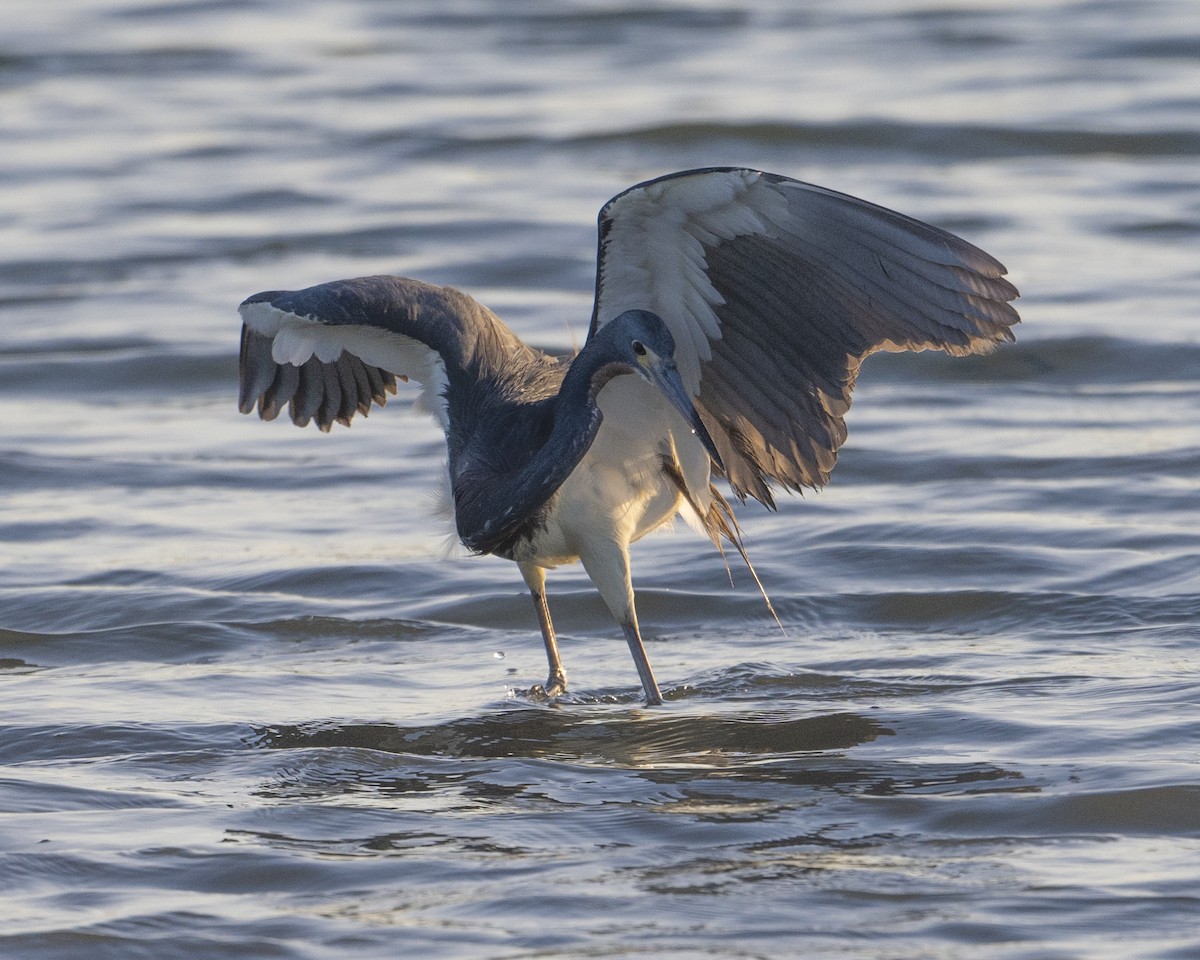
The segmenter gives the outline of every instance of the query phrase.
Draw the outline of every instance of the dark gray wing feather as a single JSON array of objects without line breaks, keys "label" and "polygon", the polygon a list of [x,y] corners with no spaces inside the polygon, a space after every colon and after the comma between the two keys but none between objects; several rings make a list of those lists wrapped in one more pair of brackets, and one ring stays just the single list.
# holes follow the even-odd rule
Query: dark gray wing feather
[{"label": "dark gray wing feather", "polygon": [[354,414],[368,415],[372,403],[384,406],[388,393],[396,393],[396,376],[390,372],[367,364],[357,357],[345,352],[333,362],[325,363],[313,357],[298,366],[275,362],[272,356],[273,338],[244,325],[239,363],[240,376],[239,409],[241,413],[251,413],[257,405],[261,419],[273,421],[286,406],[293,423],[303,427],[315,419],[322,431],[328,431],[335,421],[348,426]]},{"label": "dark gray wing feather", "polygon": [[397,378],[416,380],[426,388],[421,404],[448,429],[449,418],[445,394],[450,378],[460,374],[465,380],[482,375],[508,355],[529,351],[489,310],[459,291],[398,277],[369,277],[327,283],[296,291],[270,291],[250,297],[240,306],[243,322],[240,358],[239,410],[249,414],[257,404],[260,416],[272,420],[287,406],[292,421],[301,427],[313,421],[326,432],[336,422],[348,425],[356,414],[366,415],[373,403],[383,406],[389,393],[395,394]]},{"label": "dark gray wing feather", "polygon": [[733,167],[680,173],[641,184],[615,197],[601,210],[597,292],[592,331],[628,308],[649,309],[661,315],[673,332],[679,366],[721,454],[734,492],[772,504],[771,482],[794,490],[826,484],[847,433],[844,420],[861,360],[875,351],[939,349],[957,355],[984,351],[1013,337],[1010,327],[1020,319],[1008,302],[1018,295],[998,261],[962,239],[923,222],[846,195],[776,175]]}]

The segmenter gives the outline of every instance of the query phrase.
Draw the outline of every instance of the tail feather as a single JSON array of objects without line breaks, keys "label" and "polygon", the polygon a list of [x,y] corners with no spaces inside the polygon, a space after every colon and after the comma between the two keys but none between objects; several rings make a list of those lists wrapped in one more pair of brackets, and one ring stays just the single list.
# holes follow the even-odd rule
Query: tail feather
[{"label": "tail feather", "polygon": [[741,529],[730,505],[713,484],[709,482],[707,506],[701,506],[689,489],[679,465],[671,458],[664,457],[662,463],[664,472],[673,482],[701,522],[704,530],[720,553],[732,585],[733,578],[725,548],[726,542],[732,545],[751,575],[772,617],[781,631],[786,636],[786,631],[747,553]]},{"label": "tail feather", "polygon": [[726,541],[733,546],[748,570],[765,602],[768,609],[780,630],[786,636],[786,631],[747,553],[741,529],[729,503],[711,483],[709,489],[711,500],[707,513],[703,515],[704,528],[722,556],[732,584],[732,575],[722,540]]}]

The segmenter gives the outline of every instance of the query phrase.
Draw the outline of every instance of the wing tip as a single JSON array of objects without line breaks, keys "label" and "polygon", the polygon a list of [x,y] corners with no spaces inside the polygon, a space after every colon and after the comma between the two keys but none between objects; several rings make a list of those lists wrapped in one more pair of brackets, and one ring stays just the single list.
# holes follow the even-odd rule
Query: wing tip
[{"label": "wing tip", "polygon": [[301,365],[276,361],[272,354],[274,337],[244,323],[239,358],[239,382],[238,411],[246,416],[257,409],[260,420],[273,421],[286,408],[294,425],[304,427],[315,421],[321,432],[329,432],[335,422],[348,427],[356,414],[367,416],[373,403],[384,407],[388,395],[397,393],[396,376],[384,369],[368,365],[359,358],[344,352],[335,360],[326,363],[313,356]]}]

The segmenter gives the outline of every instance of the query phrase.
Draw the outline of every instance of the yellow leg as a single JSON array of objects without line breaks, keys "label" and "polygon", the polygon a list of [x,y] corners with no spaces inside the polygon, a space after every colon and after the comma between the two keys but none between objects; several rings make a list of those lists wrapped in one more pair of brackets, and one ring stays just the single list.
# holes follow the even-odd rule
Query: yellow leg
[{"label": "yellow leg", "polygon": [[530,591],[538,617],[547,657],[549,670],[547,681],[543,687],[534,687],[531,693],[553,698],[565,692],[567,685],[566,675],[559,653],[545,591],[545,570],[537,565],[521,563],[519,567]]},{"label": "yellow leg", "polygon": [[615,619],[622,628],[643,687],[647,705],[660,705],[663,701],[640,635],[629,568],[627,550],[617,542],[601,545],[592,545],[593,549],[581,556],[582,563]]}]

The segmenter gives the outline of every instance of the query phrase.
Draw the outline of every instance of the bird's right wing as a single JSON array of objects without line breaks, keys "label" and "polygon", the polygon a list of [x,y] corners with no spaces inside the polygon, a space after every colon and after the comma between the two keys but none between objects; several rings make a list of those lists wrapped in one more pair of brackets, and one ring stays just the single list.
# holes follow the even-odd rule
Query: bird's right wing
[{"label": "bird's right wing", "polygon": [[462,369],[475,361],[478,350],[488,340],[516,340],[496,317],[483,306],[459,291],[403,278],[382,276],[336,281],[296,291],[274,291],[257,294],[244,301],[239,309],[243,322],[240,356],[239,410],[248,414],[257,406],[261,418],[271,421],[286,407],[294,423],[303,427],[313,420],[325,432],[337,421],[347,425],[356,413],[366,415],[373,403],[383,406],[388,393],[396,393],[396,379],[415,380],[425,388],[415,405],[434,416],[445,430],[450,430],[446,396],[448,367]]}]

